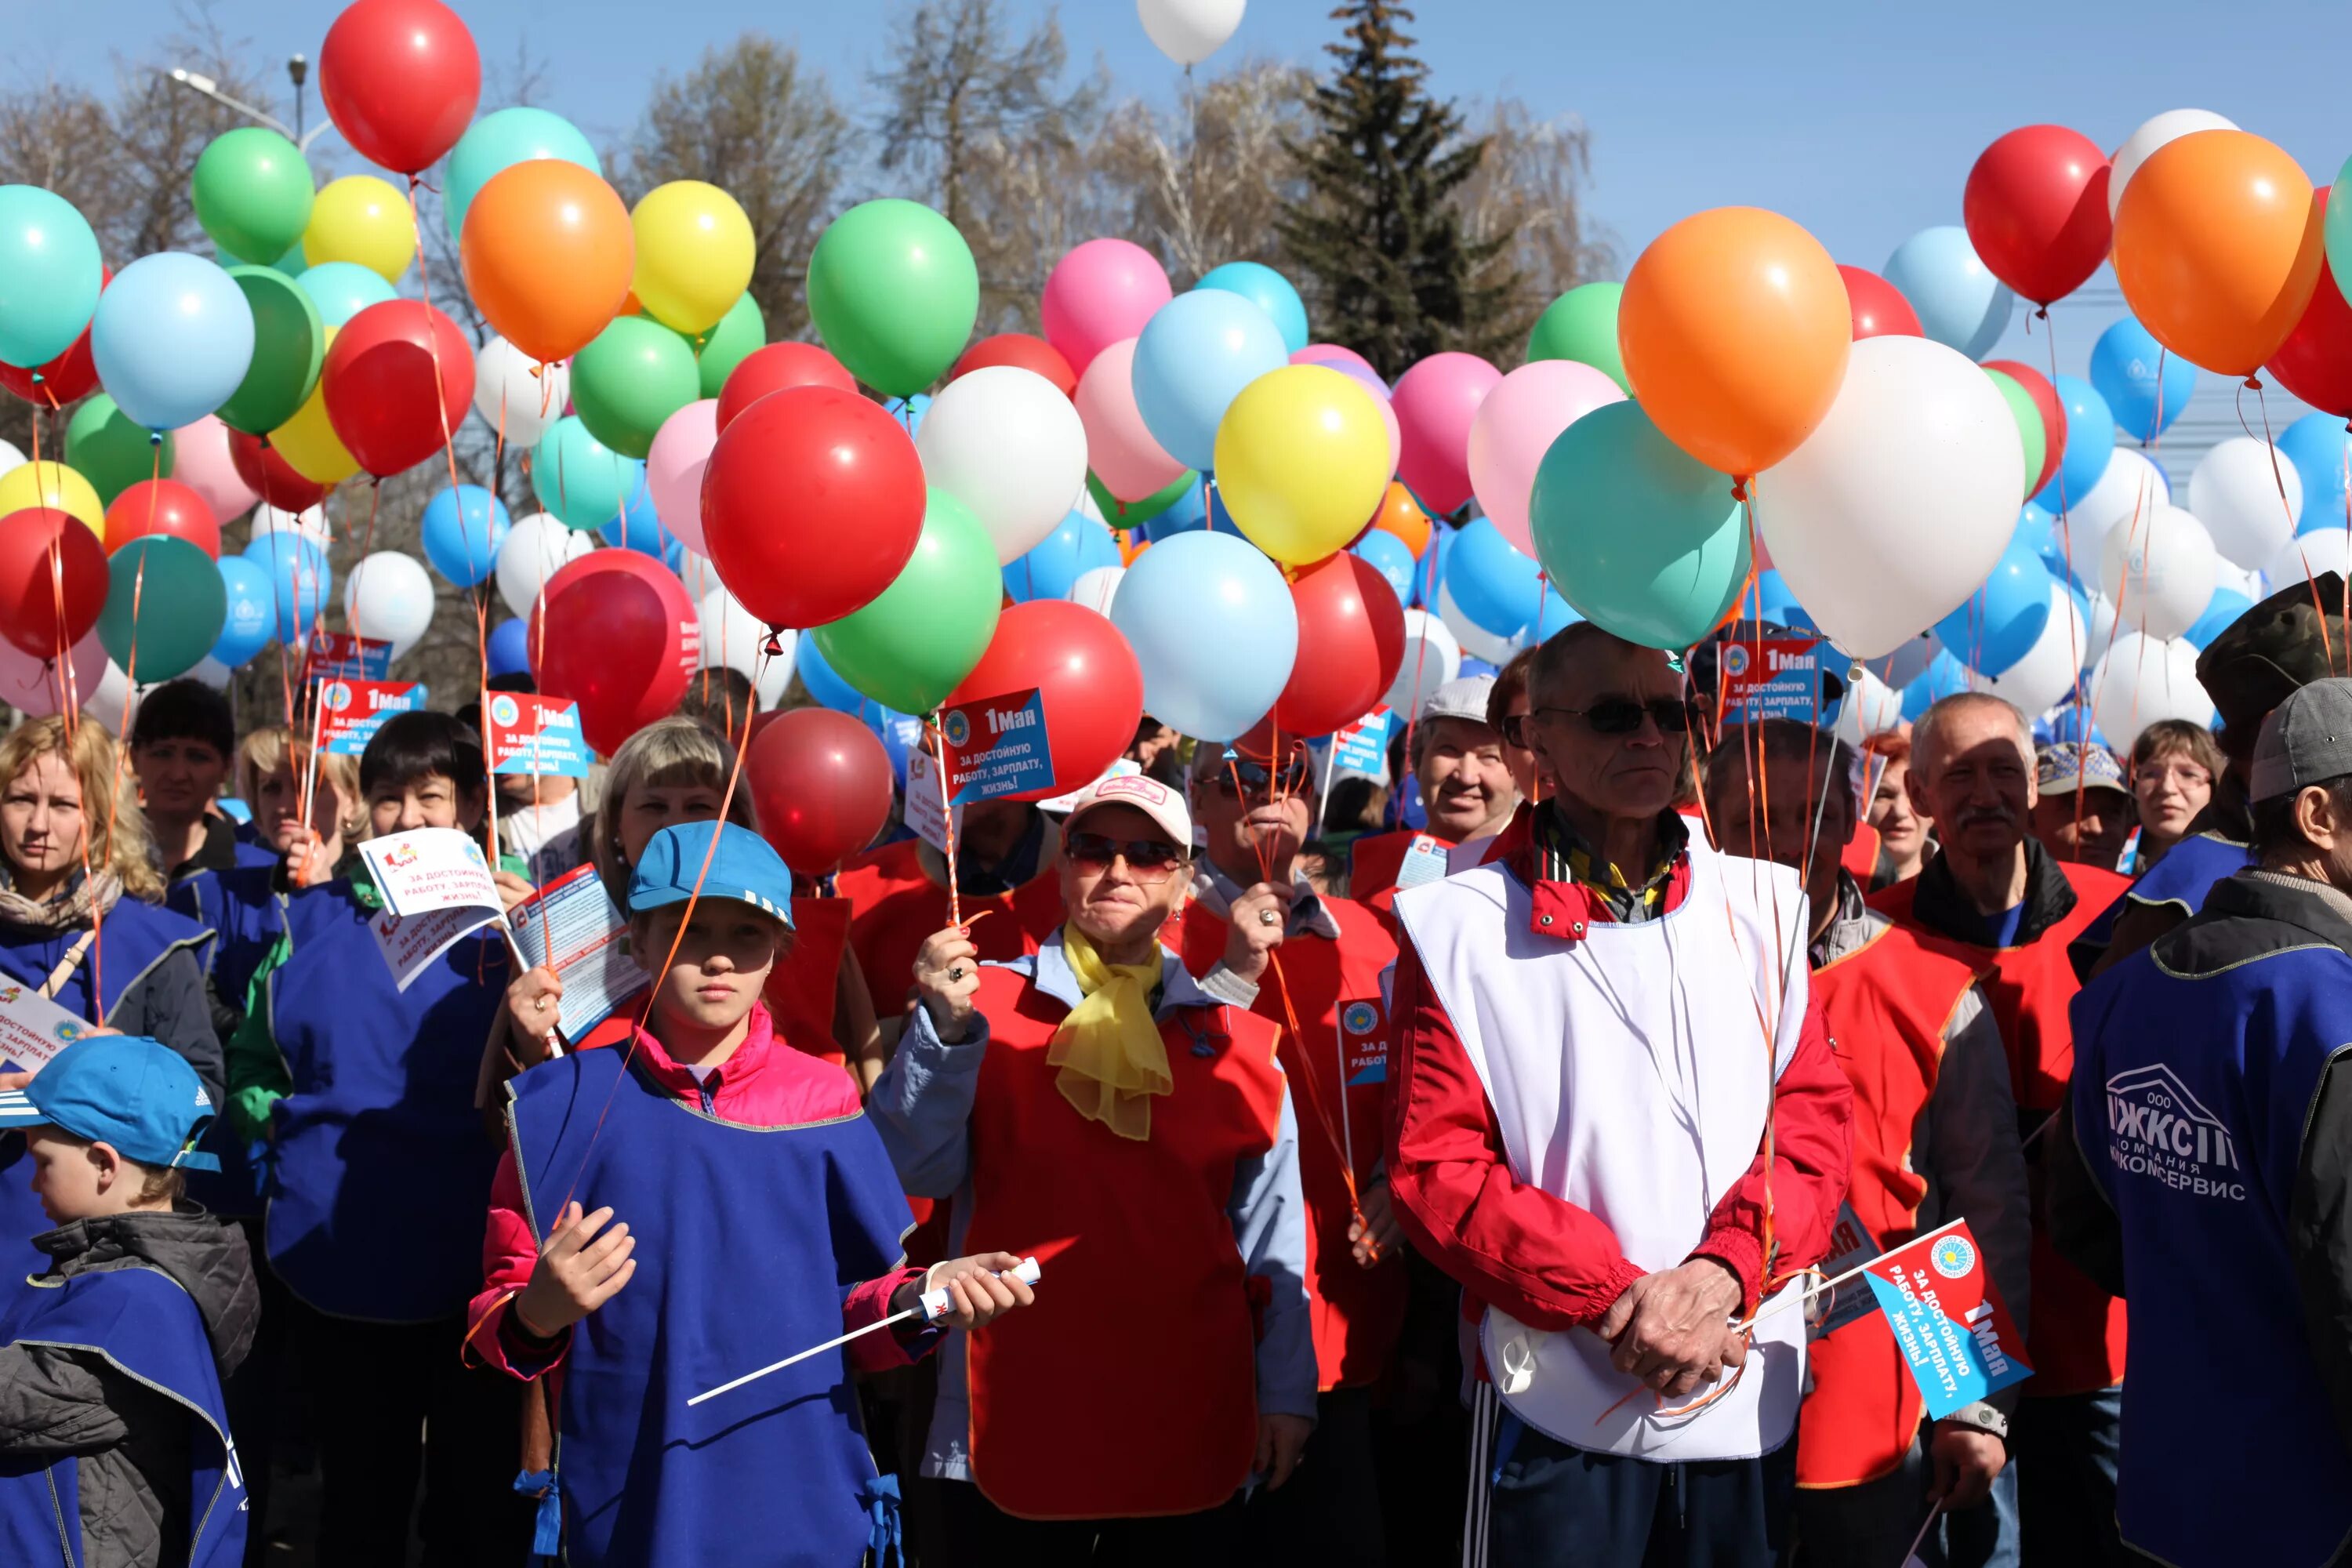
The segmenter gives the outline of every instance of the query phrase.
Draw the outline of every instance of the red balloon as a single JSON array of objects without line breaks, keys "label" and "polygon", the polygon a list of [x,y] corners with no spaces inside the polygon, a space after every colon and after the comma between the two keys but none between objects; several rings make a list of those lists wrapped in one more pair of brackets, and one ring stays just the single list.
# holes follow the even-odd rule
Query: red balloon
[{"label": "red balloon", "polygon": [[329,488],[304,478],[262,437],[231,429],[227,431],[232,465],[247,487],[270,506],[297,513],[320,502]]},{"label": "red balloon", "polygon": [[1280,733],[1308,737],[1327,734],[1372,711],[1401,669],[1405,640],[1403,612],[1391,588],[1370,563],[1343,552],[1299,573],[1289,584],[1297,614],[1299,647],[1313,654],[1299,659],[1272,713],[1273,723]]},{"label": "red balloon", "polygon": [[888,756],[879,739],[857,718],[823,708],[810,707],[778,713],[755,734],[745,754],[744,769],[762,835],[797,876],[814,878],[831,873],[847,858],[866,847],[887,823],[895,778]]},{"label": "red balloon", "polygon": [[369,161],[404,174],[417,175],[447,153],[470,125],[480,96],[481,74],[478,46],[460,16],[439,0],[353,0],[335,19],[320,51],[320,89],[327,111],[350,145]]},{"label": "red balloon", "polygon": [[94,629],[107,597],[110,579],[107,552],[89,526],[60,509],[29,507],[0,519],[0,633],[18,648],[42,661],[60,658]]},{"label": "red balloon", "polygon": [[826,386],[855,395],[856,388],[855,379],[833,354],[817,344],[796,342],[781,342],[764,345],[745,356],[730,373],[718,398],[717,425],[721,430],[751,404],[770,393],[803,385]]},{"label": "red balloon", "polygon": [[1003,365],[1029,370],[1054,384],[1066,396],[1074,397],[1077,380],[1066,357],[1043,339],[1024,333],[1003,333],[986,338],[968,348],[950,371],[950,380],[980,368]]},{"label": "red balloon", "polygon": [[1139,667],[1124,637],[1102,615],[1066,600],[1036,600],[1005,607],[982,659],[946,700],[945,706],[1038,688],[1042,694],[1054,773],[1053,784],[1011,799],[1042,800],[1076,789],[1097,778],[1130,744],[1142,712],[1143,690]]},{"label": "red balloon", "polygon": [[[2340,417],[2352,418],[2352,309],[2334,278],[2331,264],[2323,257],[2319,281],[2304,313],[2286,341],[2274,352],[2267,368],[2290,393],[2314,407]],[[2330,190],[2323,185],[2314,190],[2316,208],[2323,216]]]},{"label": "red balloon", "polygon": [[[0,363],[0,386],[43,409],[58,408],[85,397],[99,386],[90,345],[90,329],[87,324],[73,344],[50,362],[29,370]],[[112,279],[111,268],[101,266],[101,290]]]},{"label": "red balloon", "polygon": [[893,582],[914,554],[929,499],[920,459],[907,431],[877,404],[834,387],[802,385],[762,396],[722,430],[708,461],[699,499],[708,552],[722,582],[754,617],[769,626],[813,627],[840,619],[870,602]]},{"label": "red balloon", "polygon": [[1990,145],[1972,166],[1964,189],[1963,219],[1970,241],[1986,268],[2020,295],[2044,307],[2080,287],[2106,258],[2113,235],[2107,197],[2110,165],[2105,153],[2082,133],[2055,125],[2031,125],[2007,133]]},{"label": "red balloon", "polygon": [[107,510],[105,541],[113,552],[135,539],[151,536],[173,536],[195,544],[216,561],[220,552],[220,527],[208,504],[199,493],[180,480],[166,479],[141,480],[125,489]]},{"label": "red balloon", "polygon": [[448,316],[420,300],[394,300],[370,306],[354,315],[336,335],[325,357],[321,378],[327,415],[344,447],[370,473],[381,479],[400,473],[442,450],[464,418],[474,391],[475,369],[470,344]]},{"label": "red balloon", "polygon": [[1857,267],[1840,265],[1837,269],[1844,283],[1849,300],[1854,342],[1879,335],[1926,335],[1916,312],[1899,290],[1877,274]]},{"label": "red balloon", "polygon": [[2067,426],[2063,402],[2043,373],[2014,360],[1984,361],[1985,369],[2000,371],[2018,382],[2032,398],[2041,416],[2045,438],[2043,467],[2028,494],[2038,493],[2060,466],[2065,443]]},{"label": "red balloon", "polygon": [[583,735],[593,748],[609,757],[634,732],[676,710],[698,661],[699,623],[696,608],[677,578],[660,563],[631,549],[599,549],[558,569],[535,605],[528,637],[534,676],[541,692],[579,702]]}]

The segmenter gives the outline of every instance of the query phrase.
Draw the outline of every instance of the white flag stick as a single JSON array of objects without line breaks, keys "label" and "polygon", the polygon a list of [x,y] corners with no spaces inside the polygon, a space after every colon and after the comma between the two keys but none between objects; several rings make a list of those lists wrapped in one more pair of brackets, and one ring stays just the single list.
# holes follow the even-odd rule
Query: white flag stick
[{"label": "white flag stick", "polygon": [[1820,1294],[1857,1277],[1888,1258],[1919,1246],[1963,1225],[1965,1218],[1958,1218],[1828,1279],[1823,1280],[1795,1296],[1785,1295],[1760,1307],[1757,1312],[1735,1326],[1744,1331],[1761,1319],[1790,1305],[1810,1300]]}]

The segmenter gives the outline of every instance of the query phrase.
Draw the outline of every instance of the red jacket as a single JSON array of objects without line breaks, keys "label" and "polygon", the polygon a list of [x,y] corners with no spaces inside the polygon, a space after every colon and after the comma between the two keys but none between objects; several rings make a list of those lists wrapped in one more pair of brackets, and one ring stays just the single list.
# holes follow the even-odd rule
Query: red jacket
[{"label": "red jacket", "polygon": [[[1553,1331],[1592,1325],[1643,1270],[1629,1261],[1603,1219],[1513,1176],[1484,1087],[1408,941],[1402,941],[1393,990],[1388,1173],[1399,1219],[1418,1248],[1466,1290],[1465,1309],[1488,1304],[1533,1327]],[[1772,1280],[1782,1280],[1826,1256],[1853,1159],[1852,1089],[1832,1055],[1817,999],[1810,1002],[1801,1039],[1777,1084],[1769,1199],[1778,1254]],[[1735,1272],[1750,1308],[1764,1287],[1763,1235],[1769,1182],[1761,1148],[1748,1173],[1717,1205],[1695,1257],[1712,1258]],[[1581,884],[1539,880],[1530,814],[1522,813],[1489,853],[1533,889],[1530,937],[1542,943],[1574,940],[1555,934],[1613,918],[1605,900]],[[1683,858],[1669,880],[1665,906],[1675,909],[1688,892],[1688,860]]]}]

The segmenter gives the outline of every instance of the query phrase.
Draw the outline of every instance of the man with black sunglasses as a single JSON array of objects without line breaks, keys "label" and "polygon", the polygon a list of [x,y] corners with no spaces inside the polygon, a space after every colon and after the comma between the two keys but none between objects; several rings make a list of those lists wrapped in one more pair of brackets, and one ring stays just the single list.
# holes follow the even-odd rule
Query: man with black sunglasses
[{"label": "man with black sunglasses", "polygon": [[1792,1433],[1804,1372],[1802,1313],[1787,1310],[1742,1324],[1767,1297],[1780,1300],[1828,1249],[1852,1163],[1852,1096],[1807,985],[1805,899],[1788,869],[1725,856],[1691,836],[1673,807],[1690,742],[1682,674],[1666,655],[1585,623],[1549,639],[1531,668],[1525,735],[1558,793],[1513,822],[1483,865],[1399,895],[1388,1172],[1405,1232],[1481,1308],[1471,1528],[1495,1564],[1595,1568],[1768,1568],[1785,1542],[1794,1488]]}]

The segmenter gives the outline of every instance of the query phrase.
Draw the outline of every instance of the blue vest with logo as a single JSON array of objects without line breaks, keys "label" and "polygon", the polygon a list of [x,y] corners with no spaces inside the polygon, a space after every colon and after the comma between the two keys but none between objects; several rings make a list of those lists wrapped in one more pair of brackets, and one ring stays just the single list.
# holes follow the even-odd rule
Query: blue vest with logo
[{"label": "blue vest with logo", "polygon": [[2123,901],[2151,906],[2174,906],[2192,916],[2200,911],[2210,886],[2254,863],[2248,846],[2210,834],[2194,834],[2178,842],[2157,864],[2136,879]]},{"label": "blue vest with logo", "polygon": [[642,1080],[617,1047],[575,1053],[514,1079],[509,1123],[533,1231],[543,1233],[569,1195],[591,1211],[609,1204],[637,1242],[631,1283],[573,1329],[562,1372],[556,1455],[564,1518],[564,1561],[575,1567],[691,1568],[733,1563],[855,1568],[872,1541],[868,1510],[877,1481],[843,1349],[833,1349],[691,1409],[688,1398],[842,1332],[847,1290],[898,1266],[912,1216],[880,1141],[863,1114],[806,1125],[763,1129],[719,1120]]},{"label": "blue vest with logo", "polygon": [[[254,974],[284,931],[284,895],[275,889],[278,858],[263,856],[259,863],[247,863],[246,857],[261,853],[239,841],[240,863],[231,870],[201,872],[173,883],[166,895],[166,906],[214,931],[206,972],[219,1002],[243,1011]],[[187,1172],[189,1197],[218,1215],[244,1217],[261,1215],[267,1143],[244,1144],[225,1115],[208,1128],[201,1147],[219,1158],[220,1172]]]},{"label": "blue vest with logo", "polygon": [[2261,1563],[2268,1568],[2312,1568],[2331,1561],[2352,1535],[2352,1464],[2308,1350],[2288,1225],[2307,1119],[2326,1062],[2352,1037],[2352,956],[2315,937],[2192,976],[2171,972],[2158,961],[2174,937],[2116,965],[2074,1000],[2072,1110],[2082,1157],[2119,1215],[2134,1352],[2122,1422],[2117,1519],[2126,1542],[2181,1568]]},{"label": "blue vest with logo", "polygon": [[[138,1267],[86,1273],[10,1294],[0,1310],[0,1343],[36,1343],[84,1350],[184,1407],[192,1438],[191,1508],[184,1558],[167,1542],[167,1557],[196,1568],[234,1568],[243,1561],[248,1523],[247,1502],[229,1432],[210,1343],[198,1308],[178,1283],[157,1269]],[[84,1544],[78,1489],[79,1458],[70,1455],[45,1464],[30,1459],[0,1459],[0,1561],[16,1568],[84,1568]]]},{"label": "blue vest with logo", "polygon": [[[274,1157],[268,1184],[267,1248],[274,1268],[301,1300],[331,1315],[385,1322],[421,1322],[461,1316],[481,1280],[481,1238],[498,1154],[473,1102],[483,1047],[512,970],[504,943],[495,936],[461,938],[401,992],[367,927],[372,916],[346,880],[294,894],[285,907],[289,955],[268,977],[261,998],[293,1089],[273,1110]],[[386,1237],[402,1238],[398,1267],[386,1266]]]}]

